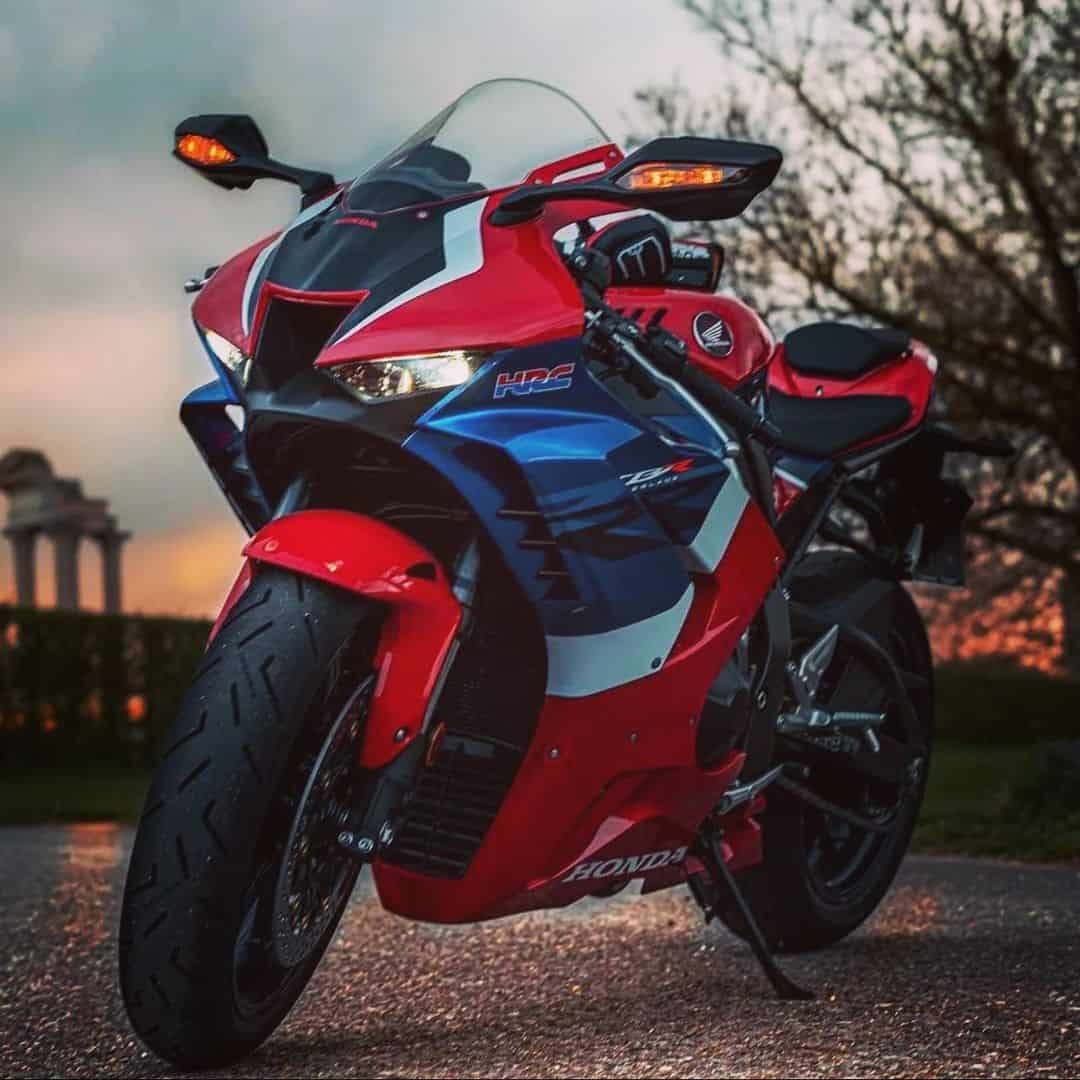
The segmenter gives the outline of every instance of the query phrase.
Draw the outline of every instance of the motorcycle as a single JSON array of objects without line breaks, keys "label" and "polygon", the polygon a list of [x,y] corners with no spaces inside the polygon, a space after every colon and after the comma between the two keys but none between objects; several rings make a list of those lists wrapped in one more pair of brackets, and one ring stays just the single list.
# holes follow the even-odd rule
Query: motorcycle
[{"label": "motorcycle", "polygon": [[964,438],[927,416],[938,360],[904,332],[819,321],[776,341],[750,307],[716,291],[724,257],[719,245],[672,239],[666,223],[735,218],[777,176],[782,154],[771,146],[697,137],[659,137],[625,156],[578,104],[552,87],[516,79],[475,86],[387,156],[349,182],[273,160],[258,126],[246,115],[195,115],[176,127],[174,156],[226,190],[274,177],[300,187],[301,211],[287,226],[190,282],[195,328],[217,376],[184,400],[180,417],[249,537],[241,568],[164,744],[134,842],[123,901],[118,960],[124,1003],[137,1035],[158,1055],[182,1066],[216,1066],[250,1053],[282,1022],[326,950],[363,866],[390,912],[439,923],[472,922],[614,894],[634,882],[645,893],[686,883],[708,919],[717,918],[748,942],[781,998],[809,996],[780,970],[773,954],[818,948],[849,935],[881,902],[907,849],[923,795],[934,734],[933,667],[922,620],[902,581],[962,582],[965,491],[941,472],[949,453],[1007,454],[1007,445]]}]

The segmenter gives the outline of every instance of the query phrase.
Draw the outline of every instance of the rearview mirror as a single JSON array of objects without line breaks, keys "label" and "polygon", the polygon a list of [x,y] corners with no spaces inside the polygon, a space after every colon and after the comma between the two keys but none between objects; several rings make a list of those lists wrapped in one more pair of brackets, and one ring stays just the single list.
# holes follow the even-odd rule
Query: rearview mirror
[{"label": "rearview mirror", "polygon": [[204,114],[186,118],[175,129],[174,156],[219,186],[228,189],[248,189],[257,178],[273,178],[296,184],[308,199],[333,186],[335,181],[330,173],[303,169],[278,162],[269,157],[267,142],[257,124],[250,116],[242,114]]},{"label": "rearview mirror", "polygon": [[651,210],[674,220],[718,220],[737,216],[774,180],[782,162],[782,153],[773,146],[727,140],[690,137],[662,137],[645,144],[600,177],[577,182],[519,188],[505,196],[490,218],[495,225],[510,225],[531,219],[539,213],[545,202],[557,200],[599,200]]}]

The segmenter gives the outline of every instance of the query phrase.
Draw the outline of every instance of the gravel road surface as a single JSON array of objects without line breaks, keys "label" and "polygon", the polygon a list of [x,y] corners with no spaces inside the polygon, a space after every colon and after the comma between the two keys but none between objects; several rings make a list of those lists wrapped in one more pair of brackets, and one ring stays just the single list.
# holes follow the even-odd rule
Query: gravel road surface
[{"label": "gravel road surface", "polygon": [[[565,911],[519,917],[475,927],[444,928],[408,923],[382,911],[366,886],[360,886],[324,965],[290,1017],[262,1051],[229,1072],[204,1076],[536,1076],[1080,1076],[1080,866],[1049,868],[953,858],[911,857],[878,917],[849,940],[821,954],[786,959],[789,972],[820,995],[814,1003],[777,1004],[744,945],[718,927],[705,927],[684,890],[581,904]],[[113,825],[0,829],[0,1076],[177,1076],[143,1049],[128,1030],[116,987],[114,935],[130,833]]]}]

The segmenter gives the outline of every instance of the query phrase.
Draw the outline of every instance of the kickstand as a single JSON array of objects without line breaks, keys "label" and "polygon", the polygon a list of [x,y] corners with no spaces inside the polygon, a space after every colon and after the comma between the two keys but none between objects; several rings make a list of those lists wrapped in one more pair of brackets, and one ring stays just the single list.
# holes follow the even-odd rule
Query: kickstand
[{"label": "kickstand", "polygon": [[[747,939],[759,963],[773,987],[780,1000],[814,1000],[814,993],[795,984],[778,965],[771,953],[760,928],[748,904],[724,859],[720,844],[722,834],[712,829],[703,830],[701,844],[698,854],[706,868],[718,895],[727,898],[738,912],[744,927]],[[701,904],[703,899],[697,888],[691,888],[695,896]],[[714,913],[706,907],[706,921]]]}]

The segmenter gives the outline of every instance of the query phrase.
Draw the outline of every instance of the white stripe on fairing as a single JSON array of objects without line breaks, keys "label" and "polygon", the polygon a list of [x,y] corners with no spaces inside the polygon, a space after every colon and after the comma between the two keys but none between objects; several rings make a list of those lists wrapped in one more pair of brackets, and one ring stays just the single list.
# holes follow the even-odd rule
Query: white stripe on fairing
[{"label": "white stripe on fairing", "polygon": [[788,482],[801,490],[805,490],[808,486],[808,482],[788,471],[778,467],[774,467],[774,473]]},{"label": "white stripe on fairing", "polygon": [[704,421],[711,430],[718,436],[730,456],[739,451],[739,443],[730,436],[717,420],[687,388],[662,372],[647,360],[637,348],[624,341],[620,344],[646,371],[654,381],[665,387],[671,394],[683,402]]},{"label": "white stripe on fairing", "polygon": [[465,277],[479,270],[483,264],[483,249],[480,223],[486,200],[480,199],[447,213],[444,218],[443,241],[445,265],[443,269],[393,298],[331,343],[338,345],[382,316],[415,299],[440,287]]},{"label": "white stripe on fairing", "polygon": [[242,330],[245,337],[250,333],[250,320],[249,313],[251,305],[251,297],[254,286],[265,263],[280,244],[283,234],[277,240],[267,245],[259,252],[254,261],[245,284],[242,300]]},{"label": "white stripe on fairing", "polygon": [[575,636],[547,636],[548,669],[547,694],[556,696],[579,697],[591,695],[657,672],[670,653],[681,630],[693,599],[693,586],[689,585],[680,599],[667,611],[621,628],[596,634]]},{"label": "white stripe on fairing", "polygon": [[250,331],[250,308],[254,286],[266,262],[278,248],[287,232],[316,216],[324,210],[336,199],[339,192],[335,191],[330,195],[306,208],[284,229],[277,239],[263,248],[256,257],[246,280],[242,298],[241,324],[245,337]]},{"label": "white stripe on fairing", "polygon": [[691,543],[683,548],[684,560],[690,570],[711,574],[721,562],[749,500],[749,495],[733,468],[712,504],[697,534]]},{"label": "white stripe on fairing", "polygon": [[[750,498],[733,464],[730,473],[709,511],[701,528],[690,545],[682,549],[691,568],[711,573],[719,564]],[[739,448],[716,419],[690,391],[655,367],[633,346],[624,343],[624,347],[655,381],[659,383],[699,415],[720,438],[729,454],[734,454]]]}]

